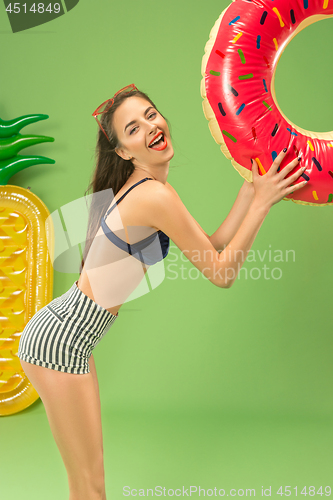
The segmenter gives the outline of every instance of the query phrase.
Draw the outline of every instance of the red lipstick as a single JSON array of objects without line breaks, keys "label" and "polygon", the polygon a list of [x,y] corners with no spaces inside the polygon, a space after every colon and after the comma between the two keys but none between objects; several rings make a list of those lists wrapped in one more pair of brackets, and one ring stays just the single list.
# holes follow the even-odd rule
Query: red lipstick
[{"label": "red lipstick", "polygon": [[[167,146],[167,141],[164,133],[162,133],[163,138],[163,142],[158,146],[151,147],[149,148],[157,151],[161,151],[164,150]],[[161,132],[159,132],[152,140],[150,143],[151,144],[160,134],[161,136]]]},{"label": "red lipstick", "polygon": [[163,134],[162,132],[158,132],[153,138],[149,144],[148,146],[150,146],[158,136],[162,133]]}]

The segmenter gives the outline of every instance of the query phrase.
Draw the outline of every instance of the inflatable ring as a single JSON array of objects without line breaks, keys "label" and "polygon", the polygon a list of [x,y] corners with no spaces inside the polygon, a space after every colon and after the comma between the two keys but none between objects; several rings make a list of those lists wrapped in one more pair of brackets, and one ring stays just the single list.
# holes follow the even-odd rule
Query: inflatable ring
[{"label": "inflatable ring", "polygon": [[248,181],[252,181],[251,158],[256,159],[261,175],[266,174],[278,154],[287,146],[288,152],[281,165],[281,169],[300,154],[302,158],[301,165],[308,167],[296,183],[306,180],[310,181],[303,188],[295,191],[285,198],[300,204],[320,206],[333,204],[333,132],[321,133],[307,131],[290,122],[278,106],[274,86],[275,73],[278,62],[286,46],[296,34],[309,25],[326,18],[333,17],[333,2],[328,0],[293,0],[289,2],[282,0],[235,0],[222,13],[211,30],[202,61],[201,93],[204,113],[215,141],[221,145],[221,150],[240,174]]}]

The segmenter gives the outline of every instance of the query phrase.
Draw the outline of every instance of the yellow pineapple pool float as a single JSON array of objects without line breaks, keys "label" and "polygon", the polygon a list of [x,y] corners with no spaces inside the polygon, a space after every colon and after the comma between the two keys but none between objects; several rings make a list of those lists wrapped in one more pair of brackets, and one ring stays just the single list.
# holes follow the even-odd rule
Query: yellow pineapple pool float
[{"label": "yellow pineapple pool float", "polygon": [[49,211],[44,203],[28,189],[7,184],[11,176],[23,169],[35,164],[56,163],[51,159],[40,156],[23,156],[16,154],[22,149],[38,143],[55,141],[51,137],[31,135],[20,135],[20,130],[28,124],[48,118],[49,115],[33,114],[6,121],[0,120],[0,415],[9,415],[23,410],[38,399],[38,394],[24,373],[17,355],[20,336],[26,324],[35,313],[52,300],[53,284],[53,270],[49,251],[53,253],[54,241],[54,231]]}]

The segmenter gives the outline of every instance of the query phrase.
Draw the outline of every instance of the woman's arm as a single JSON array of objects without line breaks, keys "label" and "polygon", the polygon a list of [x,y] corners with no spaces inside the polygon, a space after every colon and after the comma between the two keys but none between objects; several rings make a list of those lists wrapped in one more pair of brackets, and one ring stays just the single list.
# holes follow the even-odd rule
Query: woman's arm
[{"label": "woman's arm", "polygon": [[223,250],[236,234],[254,199],[255,193],[253,184],[245,180],[227,217],[219,227],[209,238],[214,248],[218,251]]},{"label": "woman's arm", "polygon": [[[218,252],[224,249],[225,247],[231,240],[236,233],[240,226],[254,198],[255,191],[254,190],[253,184],[245,180],[227,217],[215,232],[210,237],[193,217],[193,219],[205,236],[209,239],[213,246]],[[168,183],[166,185],[177,194],[173,187]]]},{"label": "woman's arm", "polygon": [[146,215],[147,225],[157,227],[170,237],[170,238],[198,270],[215,285],[222,288],[229,288],[233,282],[247,256],[249,250],[261,225],[269,210],[266,206],[264,207],[259,203],[252,203],[237,233],[228,246],[219,254],[212,244],[208,235],[202,230],[197,222],[188,211],[176,192],[169,189],[157,181],[151,181],[149,186],[150,192],[143,201],[142,208]]},{"label": "woman's arm", "polygon": [[256,236],[262,224],[272,205],[276,203],[292,192],[304,186],[306,182],[291,186],[304,171],[299,168],[291,177],[285,178],[298,164],[297,159],[291,162],[284,168],[277,172],[279,166],[286,153],[281,152],[275,160],[269,171],[263,176],[259,175],[257,163],[254,161],[252,170],[255,196],[238,230],[224,250],[219,254],[212,244],[209,238],[200,228],[195,219],[191,216],[175,191],[157,181],[152,181],[148,187],[150,191],[149,195],[144,198],[141,208],[145,214],[148,226],[157,227],[169,236],[195,267],[214,284],[220,287],[229,288],[235,280],[240,269],[244,262]]}]

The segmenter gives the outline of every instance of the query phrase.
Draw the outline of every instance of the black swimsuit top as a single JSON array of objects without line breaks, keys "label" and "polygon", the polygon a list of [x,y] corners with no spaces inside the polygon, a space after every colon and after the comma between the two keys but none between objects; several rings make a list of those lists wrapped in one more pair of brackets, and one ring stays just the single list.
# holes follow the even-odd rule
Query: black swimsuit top
[{"label": "black swimsuit top", "polygon": [[115,233],[110,230],[105,221],[105,220],[109,214],[121,201],[134,187],[147,180],[154,180],[150,178],[144,178],[129,188],[111,208],[109,209],[101,220],[101,226],[107,238],[120,248],[147,265],[152,265],[162,260],[167,256],[169,249],[169,237],[160,230],[144,239],[131,245],[118,237]]}]

